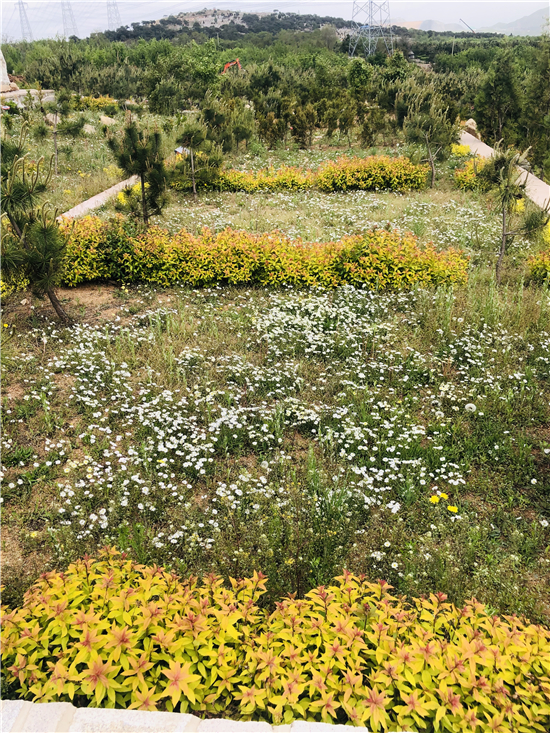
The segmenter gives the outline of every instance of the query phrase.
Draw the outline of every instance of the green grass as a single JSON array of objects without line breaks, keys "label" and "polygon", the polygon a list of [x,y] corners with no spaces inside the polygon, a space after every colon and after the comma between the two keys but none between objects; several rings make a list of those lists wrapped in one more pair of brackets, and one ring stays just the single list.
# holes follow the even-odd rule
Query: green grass
[{"label": "green grass", "polygon": [[[175,196],[160,223],[171,229],[232,226],[260,232],[275,228],[305,239],[324,241],[390,221],[441,247],[464,246],[473,259],[469,283],[465,288],[389,295],[344,289],[333,293],[227,288],[159,291],[94,286],[61,293],[79,325],[61,330],[45,306],[19,306],[19,294],[8,301],[3,318],[17,333],[3,347],[5,601],[16,603],[33,576],[110,542],[131,553],[138,561],[163,563],[183,573],[215,572],[241,578],[257,568],[270,576],[271,602],[286,592],[303,593],[316,584],[329,582],[343,567],[391,582],[400,593],[416,595],[442,590],[458,603],[473,595],[498,611],[521,613],[549,622],[550,479],[550,299],[548,290],[523,281],[523,263],[531,245],[518,239],[510,251],[501,288],[495,285],[492,268],[498,244],[498,220],[487,197],[453,191],[450,182],[452,165],[441,167],[437,190],[408,195],[295,193],[282,195],[206,194],[195,205],[189,197]],[[315,163],[325,152],[262,152],[273,161]]]}]

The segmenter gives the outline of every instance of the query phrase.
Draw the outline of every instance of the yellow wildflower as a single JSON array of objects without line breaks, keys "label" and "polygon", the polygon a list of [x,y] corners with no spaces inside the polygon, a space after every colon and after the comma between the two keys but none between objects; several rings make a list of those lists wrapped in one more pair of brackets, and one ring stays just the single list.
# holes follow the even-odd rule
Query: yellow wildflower
[{"label": "yellow wildflower", "polygon": [[447,508],[450,512],[455,513],[459,512],[458,511],[458,507],[453,505],[448,505]]}]

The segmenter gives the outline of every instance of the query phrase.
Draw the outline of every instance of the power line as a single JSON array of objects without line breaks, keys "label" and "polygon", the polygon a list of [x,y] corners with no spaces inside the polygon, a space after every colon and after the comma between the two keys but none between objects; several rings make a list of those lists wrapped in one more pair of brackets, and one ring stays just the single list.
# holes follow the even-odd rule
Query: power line
[{"label": "power line", "polygon": [[116,30],[121,27],[122,24],[120,14],[118,7],[117,0],[107,0],[108,30]]},{"label": "power line", "polygon": [[379,41],[382,39],[389,55],[393,53],[393,39],[390,20],[389,0],[355,0],[353,5],[352,20],[354,27],[350,40],[349,56],[354,56],[360,46],[365,56],[369,56],[376,53]]},{"label": "power line", "polygon": [[61,0],[61,4],[63,28],[63,32],[66,39],[70,38],[72,36],[78,37],[78,32],[70,0]]},{"label": "power line", "polygon": [[33,41],[33,37],[32,32],[26,11],[26,3],[23,2],[23,0],[18,0],[17,4],[19,11],[22,38],[24,41],[31,42]]}]

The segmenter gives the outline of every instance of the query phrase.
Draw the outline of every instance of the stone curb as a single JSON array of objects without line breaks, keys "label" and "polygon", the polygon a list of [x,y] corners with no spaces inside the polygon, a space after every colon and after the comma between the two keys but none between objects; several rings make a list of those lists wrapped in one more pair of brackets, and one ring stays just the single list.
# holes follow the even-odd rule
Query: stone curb
[{"label": "stone curb", "polygon": [[[550,205],[550,186],[540,179],[528,172],[518,168],[522,174],[525,173],[524,182],[526,185],[526,195],[543,210]],[[483,158],[493,157],[494,149],[479,140],[467,132],[462,132],[460,138],[461,144],[469,146],[472,152],[477,154]]]},{"label": "stone curb", "polygon": [[348,726],[296,721],[288,725],[272,726],[265,722],[242,722],[219,719],[203,720],[190,714],[98,708],[76,708],[68,703],[35,703],[19,700],[1,700],[0,705],[0,733],[343,733],[350,730]]},{"label": "stone curb", "polygon": [[110,198],[127,187],[135,184],[138,179],[137,175],[125,180],[82,202],[68,211],[60,215],[57,219],[68,218],[75,218],[83,215],[94,209],[98,208]]}]

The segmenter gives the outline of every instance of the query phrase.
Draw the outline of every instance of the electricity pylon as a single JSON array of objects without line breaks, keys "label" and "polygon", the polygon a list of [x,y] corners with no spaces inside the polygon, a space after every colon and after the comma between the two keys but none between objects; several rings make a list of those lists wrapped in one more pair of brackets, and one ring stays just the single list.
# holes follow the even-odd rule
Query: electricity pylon
[{"label": "electricity pylon", "polygon": [[64,36],[67,39],[73,36],[78,36],[78,32],[70,0],[61,0],[61,4]]},{"label": "electricity pylon", "polygon": [[389,54],[393,54],[393,39],[390,20],[389,0],[355,0],[353,5],[352,18],[354,25],[354,30],[351,36],[349,52],[350,56],[354,56],[359,47],[366,56],[373,55],[377,50],[379,40],[383,40],[386,49]]},{"label": "electricity pylon", "polygon": [[22,0],[18,0],[17,5],[19,12],[22,40],[29,42],[33,42],[33,37],[30,25],[26,11],[25,7],[26,5]]},{"label": "electricity pylon", "polygon": [[109,30],[116,30],[121,27],[122,24],[117,2],[117,0],[107,0],[108,27]]}]

